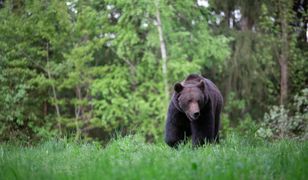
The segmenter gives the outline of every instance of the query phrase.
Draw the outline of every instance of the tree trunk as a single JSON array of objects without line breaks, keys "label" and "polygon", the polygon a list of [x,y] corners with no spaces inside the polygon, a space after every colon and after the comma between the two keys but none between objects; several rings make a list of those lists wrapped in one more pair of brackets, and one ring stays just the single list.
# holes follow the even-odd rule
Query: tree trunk
[{"label": "tree trunk", "polygon": [[[53,83],[51,83],[52,90],[53,96],[53,97],[55,100],[56,101],[55,106],[57,117],[57,125],[60,132],[61,135],[62,133],[62,129],[60,121],[61,117],[60,109],[58,104],[57,103],[58,99],[57,96],[56,89]],[[51,73],[49,69],[49,43],[47,43],[46,48],[47,52],[46,59],[47,63],[46,67],[47,66],[46,70],[48,77],[48,79],[52,79]]]},{"label": "tree trunk", "polygon": [[288,85],[288,73],[287,56],[286,58],[283,54],[279,56],[280,72],[280,104],[283,105],[287,102]]},{"label": "tree trunk", "polygon": [[287,24],[286,20],[287,19],[283,18],[281,26],[282,34],[282,42],[281,51],[279,57],[280,73],[280,104],[283,105],[287,102],[288,84],[288,43]]},{"label": "tree trunk", "polygon": [[45,116],[47,116],[48,112],[48,106],[47,101],[44,101],[43,114]]},{"label": "tree trunk", "polygon": [[122,59],[126,62],[124,63],[127,63],[129,67],[132,80],[132,87],[131,85],[132,91],[135,91],[137,88],[137,80],[136,69],[136,65],[135,65],[129,60],[124,58]]},{"label": "tree trunk", "polygon": [[252,20],[248,17],[243,16],[240,21],[240,25],[241,31],[251,31],[253,26],[253,24]]},{"label": "tree trunk", "polygon": [[279,15],[281,31],[281,44],[280,53],[278,61],[280,66],[280,105],[282,105],[286,104],[287,100],[288,90],[288,65],[289,51],[288,32],[288,9],[291,5],[287,3],[289,2],[284,2],[287,4],[280,3],[279,6]]},{"label": "tree trunk", "polygon": [[[81,134],[81,132],[78,122],[79,118],[83,119],[83,117],[82,117],[84,113],[83,112],[83,106],[80,104],[76,104],[75,107],[75,125],[76,131],[75,140],[78,140]],[[78,85],[77,84],[76,91],[76,95],[79,101],[81,101],[82,100],[81,87]]]},{"label": "tree trunk", "polygon": [[169,99],[169,91],[168,84],[167,67],[167,54],[166,47],[163,35],[161,20],[160,14],[159,1],[156,1],[156,6],[157,10],[156,13],[157,27],[159,35],[160,43],[161,54],[162,60],[162,74],[165,88],[165,92],[166,100]]}]

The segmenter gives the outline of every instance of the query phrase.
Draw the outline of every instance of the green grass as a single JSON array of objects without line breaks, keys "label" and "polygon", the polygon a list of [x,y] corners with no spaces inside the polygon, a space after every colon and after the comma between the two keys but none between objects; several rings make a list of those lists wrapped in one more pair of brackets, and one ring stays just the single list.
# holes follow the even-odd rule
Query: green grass
[{"label": "green grass", "polygon": [[31,147],[19,147],[15,145],[4,144],[0,145],[0,179],[167,179],[259,179],[308,179],[308,142],[299,142],[287,140],[269,143],[270,142],[251,141],[235,136],[230,137],[218,145],[208,145],[204,147],[196,149],[192,149],[189,145],[182,146],[178,149],[172,149],[163,144],[145,144],[139,136],[128,136],[130,137],[120,138],[111,142],[105,147],[95,144],[85,144],[69,143],[63,140],[57,141],[50,141]]}]

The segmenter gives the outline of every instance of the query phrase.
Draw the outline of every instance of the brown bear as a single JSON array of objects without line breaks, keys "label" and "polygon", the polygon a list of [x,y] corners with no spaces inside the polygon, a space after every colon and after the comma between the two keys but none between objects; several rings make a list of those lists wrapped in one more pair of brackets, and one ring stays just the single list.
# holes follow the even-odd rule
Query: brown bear
[{"label": "brown bear", "polygon": [[223,98],[219,90],[213,82],[197,74],[190,74],[185,80],[180,83],[176,83],[174,87],[174,91],[168,110],[165,132],[165,141],[170,147],[175,147],[182,142],[188,137],[192,136],[192,142],[193,146],[203,145],[205,141],[209,143],[215,142],[219,142],[219,134],[218,134],[220,123],[220,115],[223,105]]}]

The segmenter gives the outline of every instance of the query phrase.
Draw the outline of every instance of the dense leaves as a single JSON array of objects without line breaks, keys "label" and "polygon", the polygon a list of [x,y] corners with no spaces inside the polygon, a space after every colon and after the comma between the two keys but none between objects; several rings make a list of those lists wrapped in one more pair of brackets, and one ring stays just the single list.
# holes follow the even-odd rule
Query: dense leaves
[{"label": "dense leaves", "polygon": [[[0,9],[0,140],[39,138],[54,136],[74,135],[76,139],[83,137],[109,138],[113,133],[140,133],[149,141],[157,141],[162,135],[168,100],[172,91],[172,85],[191,73],[200,73],[216,82],[225,96],[224,122],[228,122],[232,125],[239,124],[244,119],[262,120],[264,114],[269,106],[277,104],[280,94],[280,70],[278,59],[283,44],[288,46],[289,98],[295,95],[307,85],[307,62],[306,41],[302,40],[302,32],[304,28],[301,24],[306,10],[301,3],[294,4],[295,8],[289,3],[281,7],[288,10],[285,14],[281,14],[278,7],[279,3],[258,1],[252,4],[245,1],[210,2],[209,7],[201,5],[199,1],[184,0],[175,2],[166,0],[151,0],[133,1],[117,0],[93,1],[77,0],[39,0],[33,1],[14,0],[5,2]],[[289,23],[287,28],[288,34],[287,42],[280,41],[282,32],[280,19],[285,18]],[[161,52],[165,43],[166,62]],[[162,31],[163,39],[160,40],[159,27]],[[240,13],[241,17],[236,17],[236,12]],[[291,114],[295,112],[291,107]],[[163,70],[164,66],[167,74]]]}]

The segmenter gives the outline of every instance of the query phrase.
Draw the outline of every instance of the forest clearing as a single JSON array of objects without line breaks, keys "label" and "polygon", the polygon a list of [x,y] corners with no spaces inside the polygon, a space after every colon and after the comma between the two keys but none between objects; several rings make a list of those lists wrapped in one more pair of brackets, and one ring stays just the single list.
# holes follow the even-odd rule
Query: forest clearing
[{"label": "forest clearing", "polygon": [[308,0],[258,0],[254,1],[236,0],[64,0],[0,0],[0,179],[195,179],[308,179]]}]

